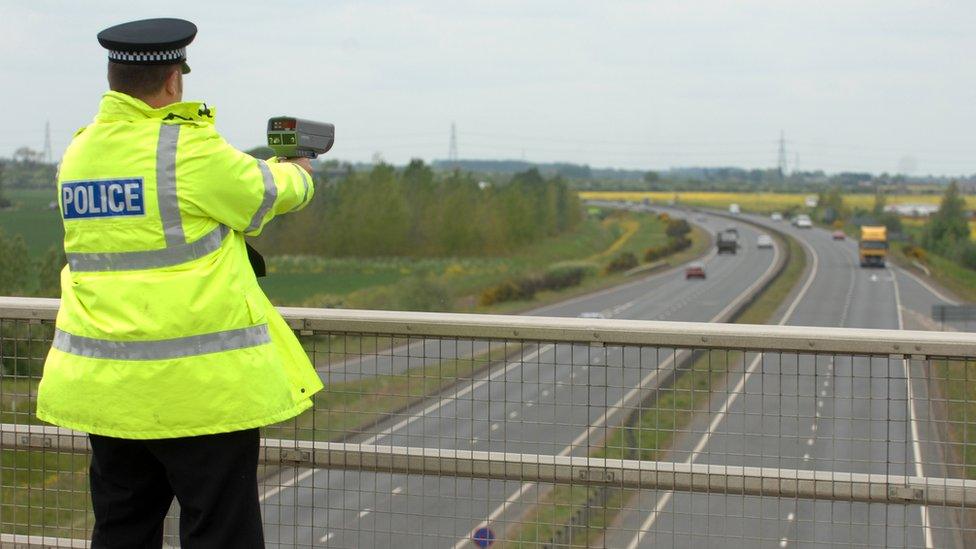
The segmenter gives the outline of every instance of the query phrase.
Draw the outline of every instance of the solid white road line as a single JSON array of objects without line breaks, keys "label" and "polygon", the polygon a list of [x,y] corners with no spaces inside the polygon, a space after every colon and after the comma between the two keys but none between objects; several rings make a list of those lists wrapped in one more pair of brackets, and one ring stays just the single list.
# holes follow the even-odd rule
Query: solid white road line
[{"label": "solid white road line", "polygon": [[[916,409],[913,392],[910,361],[904,358],[902,362],[906,380],[907,396],[909,407],[914,467],[916,475],[920,477],[924,476]],[[930,549],[934,547],[929,514],[927,506],[920,504],[920,510],[926,548]],[[903,331],[904,325],[899,287],[897,281],[897,276],[892,275],[892,281],[894,289],[898,323],[898,329]]]},{"label": "solid white road line", "polygon": [[950,305],[959,305],[959,302],[947,296],[910,271],[898,267],[894,267],[893,272],[903,273],[913,279],[936,297]]},{"label": "solid white road line", "polygon": [[[742,391],[745,383],[761,362],[762,355],[758,355],[747,368],[730,394],[712,420],[707,429],[685,462],[687,464],[693,463],[709,441],[718,426],[723,420],[728,410]],[[816,277],[819,266],[819,258],[817,253],[808,243],[801,241],[811,254],[813,262],[809,276],[781,319],[778,324],[782,326],[788,322],[799,304],[805,296]],[[627,549],[636,549],[645,535],[653,526],[663,509],[671,500],[673,492],[668,491],[660,497],[654,509],[640,527],[631,542],[627,545]]]}]

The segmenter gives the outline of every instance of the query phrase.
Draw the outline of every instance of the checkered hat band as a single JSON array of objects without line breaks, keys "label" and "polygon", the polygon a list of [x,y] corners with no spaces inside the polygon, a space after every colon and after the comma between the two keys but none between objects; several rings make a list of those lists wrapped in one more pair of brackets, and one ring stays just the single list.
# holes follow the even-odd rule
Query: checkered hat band
[{"label": "checkered hat band", "polygon": [[137,52],[128,52],[109,50],[109,59],[114,61],[131,62],[160,62],[171,61],[175,62],[185,59],[186,53],[186,47],[180,49],[161,51]]}]

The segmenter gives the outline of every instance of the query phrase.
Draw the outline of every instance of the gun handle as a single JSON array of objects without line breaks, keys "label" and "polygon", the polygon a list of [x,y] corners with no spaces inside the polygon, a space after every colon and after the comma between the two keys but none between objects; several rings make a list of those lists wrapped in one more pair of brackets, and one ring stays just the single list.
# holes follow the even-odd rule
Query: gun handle
[{"label": "gun handle", "polygon": [[257,278],[266,277],[266,265],[263,256],[254,248],[249,244],[245,242],[249,262]]}]

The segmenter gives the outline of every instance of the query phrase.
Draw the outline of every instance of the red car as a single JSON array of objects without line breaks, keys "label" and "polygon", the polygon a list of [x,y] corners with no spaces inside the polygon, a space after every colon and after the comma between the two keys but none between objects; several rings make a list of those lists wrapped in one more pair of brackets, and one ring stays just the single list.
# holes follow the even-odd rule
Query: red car
[{"label": "red car", "polygon": [[845,240],[846,236],[844,232],[840,230],[837,230],[833,231],[832,236],[833,240]]},{"label": "red car", "polygon": [[697,278],[705,279],[706,276],[703,263],[697,262],[689,264],[685,271],[685,275],[686,279]]}]

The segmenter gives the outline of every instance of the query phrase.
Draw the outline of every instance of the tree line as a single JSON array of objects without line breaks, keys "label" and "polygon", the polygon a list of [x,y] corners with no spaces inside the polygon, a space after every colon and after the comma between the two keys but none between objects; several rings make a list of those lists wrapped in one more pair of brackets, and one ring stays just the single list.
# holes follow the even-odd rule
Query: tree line
[{"label": "tree line", "polygon": [[401,170],[381,163],[368,172],[350,172],[334,181],[318,181],[313,201],[302,211],[283,217],[267,228],[257,245],[264,253],[342,257],[361,256],[477,256],[503,254],[535,241],[575,228],[582,219],[582,210],[577,196],[559,176],[545,178],[535,168],[516,174],[506,183],[485,183],[469,173],[455,171],[448,174],[437,174],[421,160],[414,160]]},{"label": "tree line", "polygon": [[60,273],[66,262],[62,246],[52,246],[42,258],[35,261],[31,261],[26,242],[21,234],[9,235],[0,229],[0,296],[27,296],[60,297]]},{"label": "tree line", "polygon": [[947,188],[943,196],[939,210],[930,216],[921,234],[920,243],[926,249],[937,254],[955,261],[970,269],[976,269],[976,246],[971,239],[965,202],[959,191],[957,183],[952,182]]}]

